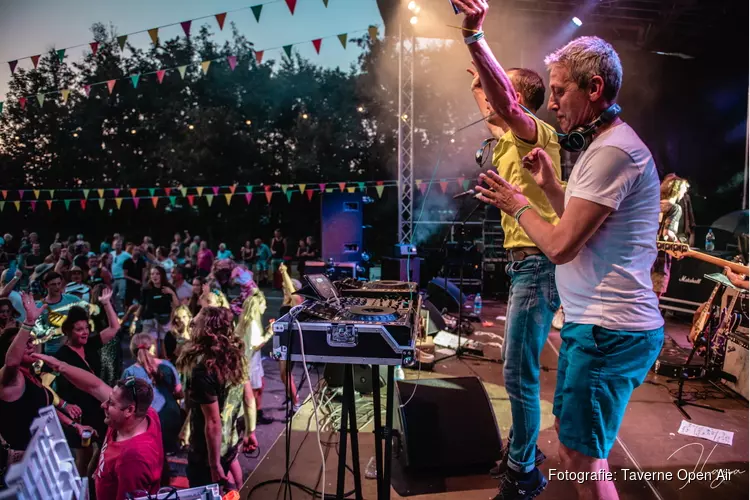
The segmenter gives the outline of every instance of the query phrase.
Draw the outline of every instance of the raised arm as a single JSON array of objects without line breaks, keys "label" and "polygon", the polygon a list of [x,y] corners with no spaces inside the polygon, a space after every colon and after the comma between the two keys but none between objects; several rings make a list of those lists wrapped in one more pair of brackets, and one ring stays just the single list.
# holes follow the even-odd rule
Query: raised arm
[{"label": "raised arm", "polygon": [[111,387],[91,373],[91,372],[74,367],[54,357],[41,354],[33,354],[34,359],[41,360],[52,369],[68,380],[79,389],[91,395],[101,402],[107,401],[112,391]]},{"label": "raised arm", "polygon": [[111,302],[111,298],[113,294],[112,289],[105,289],[100,297],[100,302],[104,309],[108,320],[108,327],[101,332],[100,333],[100,338],[103,344],[107,344],[115,337],[121,326],[118,316]]},{"label": "raised arm", "polygon": [[13,385],[13,383],[19,375],[19,369],[23,361],[23,358],[28,348],[28,343],[32,329],[38,317],[47,306],[45,304],[38,308],[30,293],[25,292],[22,296],[22,300],[27,317],[12,342],[6,353],[4,365],[0,370],[0,390],[8,386]]},{"label": "raised arm", "polygon": [[0,298],[8,297],[13,290],[23,274],[21,270],[16,270],[14,277],[0,290]]},{"label": "raised arm", "polygon": [[496,114],[493,115],[493,111],[488,101],[485,93],[481,86],[481,82],[478,73],[473,69],[468,67],[467,72],[472,75],[471,92],[479,110],[485,118],[485,124],[489,131],[495,139],[500,139],[509,128],[507,124]]}]

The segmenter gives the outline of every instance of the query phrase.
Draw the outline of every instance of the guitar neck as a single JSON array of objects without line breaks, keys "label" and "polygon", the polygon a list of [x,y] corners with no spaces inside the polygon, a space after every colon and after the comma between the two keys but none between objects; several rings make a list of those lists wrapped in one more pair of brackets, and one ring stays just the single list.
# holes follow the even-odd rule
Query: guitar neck
[{"label": "guitar neck", "polygon": [[716,257],[692,250],[690,250],[685,252],[685,256],[711,263],[721,267],[729,267],[734,273],[746,275],[750,274],[750,268],[741,264]]}]

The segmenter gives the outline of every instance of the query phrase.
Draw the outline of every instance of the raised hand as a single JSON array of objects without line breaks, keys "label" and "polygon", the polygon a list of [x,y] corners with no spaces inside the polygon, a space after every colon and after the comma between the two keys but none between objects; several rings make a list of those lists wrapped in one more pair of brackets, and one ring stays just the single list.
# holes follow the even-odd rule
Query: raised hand
[{"label": "raised hand", "polygon": [[112,289],[108,288],[104,290],[100,296],[99,301],[102,305],[106,306],[106,305],[110,304],[113,293]]},{"label": "raised hand", "polygon": [[35,360],[41,360],[49,367],[54,371],[59,372],[61,367],[66,363],[52,356],[42,354],[38,353],[34,353],[30,356]]},{"label": "raised hand", "polygon": [[22,301],[24,309],[26,313],[26,318],[25,323],[30,324],[34,324],[38,318],[47,307],[47,304],[44,304],[40,307],[37,306],[32,294],[25,291],[22,295]]},{"label": "raised hand", "polygon": [[557,175],[554,169],[552,160],[548,154],[541,148],[535,148],[523,158],[523,167],[529,172],[536,183],[543,189],[557,182]]},{"label": "raised hand", "polygon": [[[479,193],[477,197],[480,201],[491,204],[506,213],[512,216],[521,208],[528,204],[528,200],[520,191],[517,186],[512,185],[492,170],[488,170],[486,174],[480,174],[479,183],[475,188]],[[482,183],[486,183],[490,189],[483,188]]]}]

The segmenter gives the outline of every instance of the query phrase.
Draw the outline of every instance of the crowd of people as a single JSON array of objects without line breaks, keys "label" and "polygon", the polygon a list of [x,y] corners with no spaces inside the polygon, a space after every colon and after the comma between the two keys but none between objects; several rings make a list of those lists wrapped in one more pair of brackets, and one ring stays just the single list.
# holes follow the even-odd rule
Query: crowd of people
[{"label": "crowd of people", "polygon": [[[38,234],[25,231],[17,244],[10,233],[0,239],[0,390],[0,435],[4,452],[0,457],[0,471],[21,457],[30,440],[30,425],[42,407],[54,404],[80,475],[90,478],[92,498],[123,499],[128,493],[153,493],[171,481],[166,457],[187,448],[187,477],[191,486],[219,483],[226,489],[236,489],[243,483],[238,454],[256,449],[255,426],[272,421],[262,414],[263,372],[260,349],[271,337],[269,326],[262,323],[267,301],[258,284],[280,287],[284,293],[283,314],[299,300],[293,293],[301,284],[290,277],[291,260],[304,270],[304,261],[318,256],[312,236],[304,239],[294,254],[278,229],[269,245],[260,239],[246,243],[236,255],[222,243],[215,254],[200,237],[176,233],[170,247],[156,246],[148,235],[137,245],[117,233],[95,253],[82,234],[62,242],[58,233],[47,256],[43,256]],[[299,402],[294,383],[287,384],[285,364],[280,367],[291,406],[297,411]],[[126,362],[122,346],[129,336],[131,363]]]}]

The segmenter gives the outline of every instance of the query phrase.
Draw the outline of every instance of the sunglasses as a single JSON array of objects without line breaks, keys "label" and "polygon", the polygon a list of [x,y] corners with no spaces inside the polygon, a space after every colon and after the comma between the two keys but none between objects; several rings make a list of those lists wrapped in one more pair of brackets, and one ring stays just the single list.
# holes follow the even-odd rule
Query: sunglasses
[{"label": "sunglasses", "polygon": [[130,376],[124,379],[124,386],[131,389],[133,401],[135,406],[137,407],[138,400],[137,396],[136,381],[136,377]]}]

